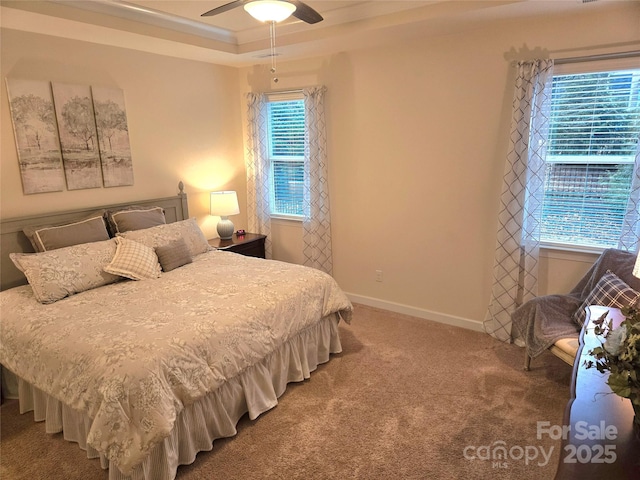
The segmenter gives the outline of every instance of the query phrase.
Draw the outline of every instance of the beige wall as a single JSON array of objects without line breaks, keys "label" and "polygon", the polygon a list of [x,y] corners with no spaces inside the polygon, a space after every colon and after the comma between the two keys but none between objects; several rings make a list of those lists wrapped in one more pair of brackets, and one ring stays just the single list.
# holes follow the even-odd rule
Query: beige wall
[{"label": "beige wall", "polygon": [[238,69],[150,54],[119,48],[3,29],[2,33],[1,58],[2,78],[19,78],[89,85],[116,86],[124,91],[134,169],[134,185],[129,187],[102,188],[30,195],[23,195],[5,85],[0,88],[1,104],[0,217],[4,219],[44,212],[167,196],[177,193],[178,180],[184,181],[189,198],[190,216],[196,216],[207,236],[214,237],[216,220],[208,215],[208,191],[220,189],[238,189],[242,214],[232,218],[239,227],[246,225],[246,187],[242,146],[239,99]]},{"label": "beige wall", "polygon": [[[478,328],[489,302],[499,195],[508,137],[513,73],[508,61],[549,51],[555,58],[640,48],[640,3],[634,2],[602,14],[490,23],[462,33],[417,39],[378,49],[356,51],[292,62],[279,58],[277,90],[323,83],[328,87],[327,112],[334,261],[334,275],[341,286],[357,300],[425,317]],[[208,217],[208,191],[222,188],[238,190],[242,213],[233,219],[237,227],[246,227],[246,193],[243,160],[244,91],[274,89],[266,66],[238,69],[15,31],[2,30],[1,76],[120,87],[125,93],[135,173],[135,186],[23,196],[5,88],[1,87],[0,217],[6,218],[64,209],[172,195],[180,178],[186,183],[190,210],[210,237],[215,235],[215,220]],[[593,255],[544,252],[541,267],[541,293],[567,291],[593,262]],[[273,225],[274,257],[298,263],[302,262],[300,225],[280,220]],[[383,282],[374,282],[377,269],[383,270]]]},{"label": "beige wall", "polygon": [[[341,286],[357,300],[418,315],[478,327],[483,318],[490,297],[497,216],[504,161],[508,143],[513,74],[509,61],[549,52],[555,58],[580,56],[614,50],[637,50],[640,45],[640,3],[633,2],[604,14],[493,22],[463,33],[413,40],[384,48],[349,52],[321,58],[292,62],[279,61],[277,89],[323,84],[329,88],[326,98],[333,237],[334,275]],[[593,263],[594,255],[543,252],[539,293],[567,292]],[[294,261],[301,257],[301,236],[292,225],[279,222],[273,228],[274,257]],[[243,70],[247,89],[266,90],[274,87],[264,66]],[[383,270],[383,283],[375,282],[376,269]]]}]

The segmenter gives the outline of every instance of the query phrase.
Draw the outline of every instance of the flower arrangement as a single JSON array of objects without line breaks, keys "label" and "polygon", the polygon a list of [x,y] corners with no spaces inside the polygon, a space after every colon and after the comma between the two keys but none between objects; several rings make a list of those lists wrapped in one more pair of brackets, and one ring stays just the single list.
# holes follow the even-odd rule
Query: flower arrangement
[{"label": "flower arrangement", "polygon": [[630,399],[636,413],[636,424],[640,421],[638,413],[640,408],[640,311],[633,307],[624,307],[620,309],[626,319],[616,328],[612,328],[611,320],[606,321],[607,313],[593,322],[595,326],[594,333],[604,338],[604,343],[588,352],[596,359],[585,361],[586,368],[595,368],[603,374],[606,370],[610,373],[607,382],[613,392],[622,397]]}]

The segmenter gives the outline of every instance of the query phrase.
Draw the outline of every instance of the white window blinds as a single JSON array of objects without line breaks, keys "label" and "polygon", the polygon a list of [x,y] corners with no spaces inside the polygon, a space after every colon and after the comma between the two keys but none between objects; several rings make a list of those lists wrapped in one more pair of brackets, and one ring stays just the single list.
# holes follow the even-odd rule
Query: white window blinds
[{"label": "white window blinds", "polygon": [[272,168],[272,214],[301,216],[303,211],[304,166],[305,136],[304,130],[305,124],[304,101],[300,99],[295,99],[268,101],[268,152]]},{"label": "white window blinds", "polygon": [[640,129],[640,70],[620,70],[614,71],[554,76],[553,81],[545,182],[545,196],[542,215],[541,238],[543,242],[598,247],[611,247],[617,245],[626,211]]}]

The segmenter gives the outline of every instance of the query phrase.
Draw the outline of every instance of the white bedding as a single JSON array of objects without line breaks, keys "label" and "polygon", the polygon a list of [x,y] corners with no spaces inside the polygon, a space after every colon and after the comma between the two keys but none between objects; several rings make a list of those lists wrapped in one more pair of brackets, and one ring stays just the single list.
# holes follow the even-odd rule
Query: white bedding
[{"label": "white bedding", "polygon": [[196,256],[193,263],[164,274],[156,280],[124,281],[84,292],[49,305],[42,305],[35,300],[29,285],[0,293],[1,325],[0,362],[24,380],[91,419],[86,443],[105,457],[126,476],[149,455],[155,445],[169,437],[181,412],[215,391],[228,380],[240,378],[245,371],[264,362],[265,358],[309,328],[316,328],[319,320],[335,313],[348,323],[351,313],[351,304],[332,278],[321,271],[295,265],[246,257],[221,251],[213,251]]}]

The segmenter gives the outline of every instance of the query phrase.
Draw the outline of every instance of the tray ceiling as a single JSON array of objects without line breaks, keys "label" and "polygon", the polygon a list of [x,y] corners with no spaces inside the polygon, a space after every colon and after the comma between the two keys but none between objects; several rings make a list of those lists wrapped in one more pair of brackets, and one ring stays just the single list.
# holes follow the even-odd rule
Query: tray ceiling
[{"label": "tray ceiling", "polygon": [[[201,17],[201,13],[229,2],[213,0],[54,0],[45,1],[2,0],[0,16],[1,27],[53,35],[221,64],[240,66],[267,62],[269,51],[269,27],[253,18],[240,7],[212,17]],[[278,56],[283,60],[322,55],[353,49],[377,46],[417,36],[438,35],[475,27],[483,21],[514,17],[556,15],[607,7],[624,2],[571,0],[412,0],[337,1],[331,0],[309,0],[305,2],[325,17],[322,22],[311,26],[292,17],[276,26]]]}]

